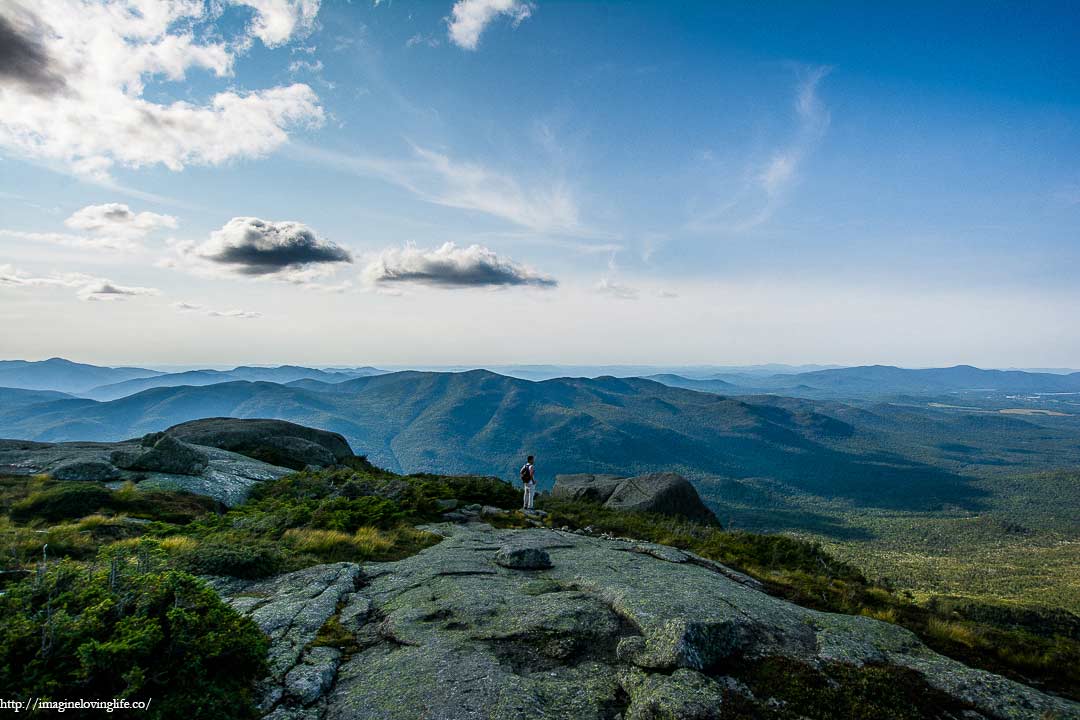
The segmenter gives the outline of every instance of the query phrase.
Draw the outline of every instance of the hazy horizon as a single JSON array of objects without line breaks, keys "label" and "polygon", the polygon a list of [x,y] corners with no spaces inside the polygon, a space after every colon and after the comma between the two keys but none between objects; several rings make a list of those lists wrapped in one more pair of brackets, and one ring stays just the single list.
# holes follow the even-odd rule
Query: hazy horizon
[{"label": "hazy horizon", "polygon": [[[135,360],[103,362],[89,362],[78,358],[51,356],[30,358],[0,357],[0,362],[20,361],[35,362],[58,359],[75,363],[108,367],[134,367],[168,373],[189,372],[199,370],[230,370],[240,367],[272,368],[286,366],[297,366],[328,370],[341,370],[368,367],[388,372],[412,371],[433,372],[460,372],[485,368],[494,372],[535,370],[618,371],[627,375],[683,370],[700,372],[717,371],[761,373],[775,370],[779,374],[857,367],[869,365],[898,367],[904,369],[937,369],[971,364],[966,363],[908,366],[885,362],[858,364],[830,363],[785,363],[773,362],[742,364],[730,363],[686,363],[682,364],[646,363],[594,363],[590,364],[553,362],[533,363],[487,363],[483,362],[438,364],[423,363],[401,364],[360,361],[346,363],[318,362],[307,363],[282,361],[278,362],[196,363],[189,364],[141,362]],[[970,365],[980,369],[1056,374],[1080,373],[1080,367],[1053,367]]]},{"label": "hazy horizon", "polygon": [[67,357],[98,364],[231,366],[245,364],[433,366],[536,364],[605,365],[893,364],[908,367],[1072,367],[1080,363],[1080,163],[1080,18],[1075,7],[880,7],[459,0],[425,3],[230,0],[169,5],[149,0],[9,0],[0,14],[0,156],[0,357]]}]

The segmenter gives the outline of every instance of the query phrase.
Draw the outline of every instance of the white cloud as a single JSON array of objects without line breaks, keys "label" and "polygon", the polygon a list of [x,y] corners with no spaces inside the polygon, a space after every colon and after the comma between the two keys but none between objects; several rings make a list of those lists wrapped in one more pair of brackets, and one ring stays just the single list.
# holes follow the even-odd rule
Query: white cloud
[{"label": "white cloud", "polygon": [[498,256],[494,251],[476,244],[460,248],[450,241],[438,248],[423,250],[410,245],[403,248],[387,249],[371,260],[364,269],[364,277],[372,285],[411,283],[443,288],[455,288],[519,286],[555,287],[556,280],[506,258]]},{"label": "white cloud", "polygon": [[447,20],[449,39],[455,44],[464,49],[475,50],[478,45],[480,36],[488,25],[500,15],[505,15],[510,18],[514,28],[530,16],[533,7],[530,3],[519,0],[458,0],[453,7],[451,15]]},{"label": "white cloud", "polygon": [[131,234],[142,236],[158,228],[177,228],[177,220],[173,216],[154,213],[147,211],[135,213],[124,203],[107,203],[106,204],[86,206],[72,214],[64,223],[68,227],[98,234],[112,233]]},{"label": "white cloud", "polygon": [[252,217],[234,217],[202,243],[174,243],[180,265],[187,264],[195,269],[213,273],[214,269],[244,276],[273,278],[298,283],[306,283],[332,273],[335,265],[352,262],[352,255],[347,249],[318,235],[310,228],[302,223],[291,221],[267,221]]},{"label": "white cloud", "polygon": [[[325,117],[315,92],[304,83],[250,91],[228,90],[212,96],[206,102],[149,100],[143,95],[147,81],[183,81],[190,70],[206,71],[223,78],[232,75],[236,54],[245,48],[243,36],[230,43],[218,38],[207,24],[215,13],[201,0],[166,3],[155,0],[113,0],[89,4],[72,0],[12,0],[0,12],[12,34],[40,52],[31,72],[14,79],[0,74],[0,146],[31,157],[63,163],[80,175],[105,180],[114,164],[136,167],[160,164],[175,171],[189,164],[216,165],[235,158],[263,156],[283,144],[292,128],[319,125]],[[304,27],[319,3],[261,2],[247,2],[257,9],[251,32],[268,44],[279,43]],[[297,19],[291,26],[281,13],[293,13]]]},{"label": "white cloud", "polygon": [[0,286],[23,288],[70,288],[75,290],[78,297],[86,301],[112,301],[123,300],[131,297],[159,295],[160,291],[155,288],[120,285],[108,279],[80,273],[54,273],[43,276],[34,276],[9,265],[0,265]]},{"label": "white cloud", "polygon": [[222,311],[213,309],[197,304],[185,302],[177,302],[172,304],[173,308],[182,313],[196,313],[203,314],[210,317],[216,317],[236,319],[254,319],[262,316],[261,312],[235,309]]},{"label": "white cloud", "polygon": [[432,48],[438,47],[440,43],[439,39],[433,35],[421,33],[417,33],[407,39],[405,45],[410,48],[419,45],[425,45]]},{"label": "white cloud", "polygon": [[303,72],[309,72],[314,74],[318,74],[324,69],[324,65],[321,60],[310,61],[304,60],[297,60],[290,63],[288,68],[291,73],[295,74]]},{"label": "white cloud", "polygon": [[637,288],[623,284],[618,283],[605,277],[600,280],[595,287],[596,291],[618,299],[627,300],[638,300],[640,293]]},{"label": "white cloud", "polygon": [[257,38],[270,48],[277,47],[286,43],[295,37],[306,37],[314,28],[321,0],[230,0],[233,4],[251,7],[255,12],[255,16],[249,28],[250,34]]},{"label": "white cloud", "polygon": [[72,229],[86,231],[86,235],[49,232],[28,232],[0,229],[0,236],[26,241],[49,243],[68,247],[125,251],[134,251],[141,247],[140,241],[153,231],[164,228],[177,228],[176,217],[149,212],[134,212],[127,205],[118,203],[87,206],[77,211],[65,220],[64,224]]}]

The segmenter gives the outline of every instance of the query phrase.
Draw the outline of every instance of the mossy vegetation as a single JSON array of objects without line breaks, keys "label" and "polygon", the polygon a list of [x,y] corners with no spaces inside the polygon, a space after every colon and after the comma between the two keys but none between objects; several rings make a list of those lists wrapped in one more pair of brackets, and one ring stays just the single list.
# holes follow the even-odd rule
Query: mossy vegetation
[{"label": "mossy vegetation", "polygon": [[870,665],[860,667],[839,663],[814,668],[795,661],[779,658],[768,658],[744,663],[732,670],[732,675],[746,684],[760,702],[753,704],[733,692],[725,697],[725,707],[733,718],[751,718],[763,720],[796,720],[803,717],[818,720],[878,720],[885,717],[894,720],[928,720],[946,717],[960,717],[969,707],[930,687],[918,673],[904,668]]}]

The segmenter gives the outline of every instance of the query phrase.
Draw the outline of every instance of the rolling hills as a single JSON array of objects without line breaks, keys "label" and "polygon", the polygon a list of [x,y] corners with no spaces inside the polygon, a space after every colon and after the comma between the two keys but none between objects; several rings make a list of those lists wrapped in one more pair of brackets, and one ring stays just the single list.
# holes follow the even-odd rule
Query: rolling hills
[{"label": "rolling hills", "polygon": [[530,452],[540,457],[539,478],[545,486],[560,472],[644,472],[672,468],[698,481],[708,496],[711,482],[757,478],[784,485],[790,492],[844,498],[861,505],[900,508],[928,507],[948,503],[977,508],[980,495],[960,473],[1004,468],[1038,469],[1080,461],[1080,434],[1076,430],[1009,416],[948,415],[886,405],[867,408],[778,397],[733,398],[670,387],[644,379],[559,379],[533,383],[479,370],[462,373],[399,372],[330,383],[305,378],[292,383],[232,382],[211,385],[155,388],[104,403],[86,399],[50,400],[0,412],[0,436],[47,441],[124,439],[200,417],[222,416],[279,418],[338,432],[378,464],[400,471],[476,472],[511,477],[521,457]]},{"label": "rolling hills", "polygon": [[122,398],[148,389],[160,387],[201,386],[236,381],[287,383],[301,379],[310,379],[328,383],[334,383],[382,372],[373,368],[361,368],[344,371],[327,371],[299,366],[286,365],[275,367],[242,366],[225,371],[207,369],[163,374],[98,386],[85,391],[81,395],[97,400],[110,400]]}]

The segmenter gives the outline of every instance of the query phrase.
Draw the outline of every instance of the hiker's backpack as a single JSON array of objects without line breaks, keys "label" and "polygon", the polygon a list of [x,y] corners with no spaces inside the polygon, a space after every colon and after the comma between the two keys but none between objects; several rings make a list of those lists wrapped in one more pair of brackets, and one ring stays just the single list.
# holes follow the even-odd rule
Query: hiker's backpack
[{"label": "hiker's backpack", "polygon": [[523,485],[528,485],[532,479],[530,469],[527,464],[523,465],[519,473],[521,481]]}]

